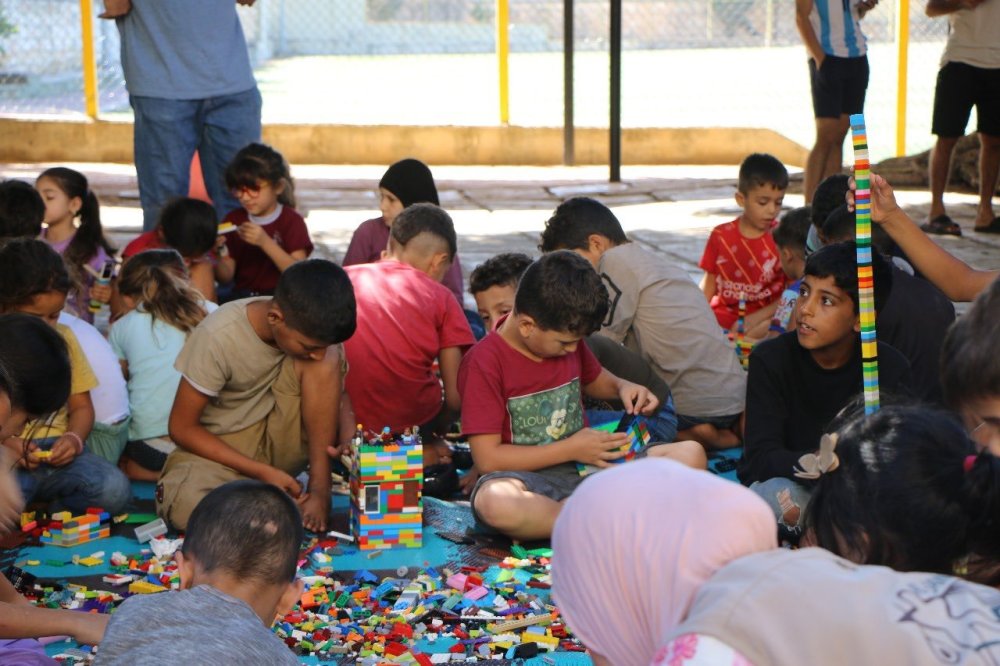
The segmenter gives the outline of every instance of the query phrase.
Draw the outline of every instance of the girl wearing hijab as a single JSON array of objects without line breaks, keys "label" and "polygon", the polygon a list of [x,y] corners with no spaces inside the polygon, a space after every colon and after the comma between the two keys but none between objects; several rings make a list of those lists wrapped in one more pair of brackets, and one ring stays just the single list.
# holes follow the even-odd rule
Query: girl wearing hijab
[{"label": "girl wearing hijab", "polygon": [[553,532],[553,597],[568,625],[591,650],[596,666],[797,666],[801,664],[995,664],[1000,662],[1000,619],[993,609],[1000,607],[1000,591],[939,573],[900,573],[886,567],[856,564],[820,548],[777,549],[773,515],[756,495],[740,486],[664,459],[648,459],[599,473],[585,482],[567,501]]},{"label": "girl wearing hijab", "polygon": [[755,493],[737,484],[669,460],[652,458],[600,472],[584,482],[567,501],[554,527],[552,572],[554,599],[572,631],[591,649],[595,666],[647,666],[668,635],[682,622],[699,588],[717,571],[738,557],[777,548],[777,528],[772,510]]},{"label": "girl wearing hijab", "polygon": [[[390,229],[395,219],[404,208],[416,203],[431,203],[440,206],[438,194],[432,174],[428,166],[419,160],[412,158],[406,158],[391,165],[380,180],[378,190],[379,204],[382,215],[364,222],[355,230],[343,261],[344,266],[378,261],[387,247]],[[451,266],[442,281],[455,295],[461,305],[464,299],[462,270],[457,253]]]}]

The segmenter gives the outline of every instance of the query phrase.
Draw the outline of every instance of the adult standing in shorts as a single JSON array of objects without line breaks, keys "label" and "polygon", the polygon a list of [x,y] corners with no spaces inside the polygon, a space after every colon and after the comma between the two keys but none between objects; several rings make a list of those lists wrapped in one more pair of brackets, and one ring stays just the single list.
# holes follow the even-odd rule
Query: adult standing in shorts
[{"label": "adult standing in shorts", "polygon": [[950,23],[949,37],[942,58],[936,85],[932,129],[937,138],[929,164],[929,176],[932,198],[928,222],[920,227],[929,233],[961,235],[961,228],[946,215],[943,194],[949,177],[952,154],[958,139],[963,136],[973,107],[977,110],[977,129],[980,141],[979,172],[979,201],[974,230],[985,233],[1000,233],[1000,217],[995,217],[992,204],[1000,168],[1000,0],[927,0],[926,13],[931,17],[947,15]]},{"label": "adult standing in shorts", "polygon": [[869,67],[866,52],[866,39],[860,28],[860,19],[877,4],[878,0],[796,0],[796,25],[808,52],[813,106],[816,123],[816,140],[808,158],[804,178],[804,194],[806,203],[810,203],[817,185],[829,176],[842,170],[843,146],[849,124],[849,114],[862,113],[869,76]]}]

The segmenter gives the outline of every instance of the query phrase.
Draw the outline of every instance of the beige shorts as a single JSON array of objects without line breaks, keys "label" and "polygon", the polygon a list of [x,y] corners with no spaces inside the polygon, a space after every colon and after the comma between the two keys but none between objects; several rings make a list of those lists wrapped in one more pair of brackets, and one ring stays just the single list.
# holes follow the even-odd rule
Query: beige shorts
[{"label": "beige shorts", "polygon": [[[294,476],[306,468],[308,461],[308,448],[301,418],[301,389],[292,358],[286,358],[276,379],[270,388],[275,400],[274,408],[265,419],[242,430],[218,436],[239,453],[282,470]],[[158,515],[178,530],[185,529],[190,515],[201,499],[213,489],[230,481],[248,478],[233,469],[178,448],[166,460],[156,490],[156,506]]]}]

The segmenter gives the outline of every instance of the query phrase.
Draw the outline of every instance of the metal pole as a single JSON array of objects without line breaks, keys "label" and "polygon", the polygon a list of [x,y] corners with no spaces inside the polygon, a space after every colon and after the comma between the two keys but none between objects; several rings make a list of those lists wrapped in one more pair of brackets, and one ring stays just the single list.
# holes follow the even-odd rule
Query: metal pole
[{"label": "metal pole", "polygon": [[90,118],[97,119],[98,113],[98,101],[96,67],[94,48],[93,13],[92,0],[80,0],[82,49],[82,64],[84,91],[85,111]]},{"label": "metal pole", "polygon": [[906,155],[907,84],[908,68],[909,20],[909,0],[897,0],[896,30],[895,34],[897,50],[897,78],[896,121],[896,156]]},{"label": "metal pole", "polygon": [[609,181],[614,182],[621,182],[621,58],[622,4],[621,0],[611,0],[610,13],[610,122],[609,162],[610,170]]},{"label": "metal pole", "polygon": [[496,47],[498,63],[499,85],[499,108],[500,124],[509,125],[509,11],[508,0],[497,0],[496,11]]},{"label": "metal pole", "polygon": [[563,44],[564,66],[563,70],[564,92],[563,164],[565,165],[573,165],[575,161],[574,110],[574,0],[563,0],[564,17],[563,26]]}]

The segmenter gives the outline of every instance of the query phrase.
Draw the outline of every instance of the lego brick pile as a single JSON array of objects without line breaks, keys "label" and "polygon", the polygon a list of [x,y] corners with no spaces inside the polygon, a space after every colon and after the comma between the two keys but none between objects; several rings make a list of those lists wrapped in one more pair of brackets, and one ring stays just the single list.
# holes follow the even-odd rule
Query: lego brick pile
[{"label": "lego brick pile", "polygon": [[344,547],[332,540],[313,540],[306,549],[299,567],[307,586],[299,605],[274,626],[275,631],[298,655],[329,661],[366,664],[407,663],[426,665],[459,661],[503,661],[541,657],[541,663],[559,664],[555,652],[582,652],[582,647],[569,634],[549,598],[550,576],[548,550],[526,551],[518,545],[512,549],[513,556],[489,567],[462,567],[455,571],[425,567],[411,577],[405,567],[382,579],[368,571],[358,571],[348,583],[337,580],[329,562]]}]

